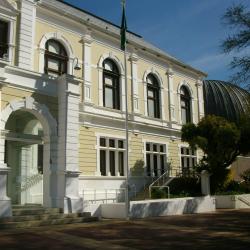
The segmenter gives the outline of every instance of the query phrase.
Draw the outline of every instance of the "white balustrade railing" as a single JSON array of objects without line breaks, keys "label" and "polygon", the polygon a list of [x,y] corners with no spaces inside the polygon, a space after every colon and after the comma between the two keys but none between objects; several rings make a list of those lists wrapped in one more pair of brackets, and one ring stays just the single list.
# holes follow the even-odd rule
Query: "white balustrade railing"
[{"label": "white balustrade railing", "polygon": [[82,193],[83,200],[86,201],[90,202],[94,204],[98,202],[105,203],[125,202],[125,194],[126,188],[112,189],[108,188],[110,189],[84,189]]}]

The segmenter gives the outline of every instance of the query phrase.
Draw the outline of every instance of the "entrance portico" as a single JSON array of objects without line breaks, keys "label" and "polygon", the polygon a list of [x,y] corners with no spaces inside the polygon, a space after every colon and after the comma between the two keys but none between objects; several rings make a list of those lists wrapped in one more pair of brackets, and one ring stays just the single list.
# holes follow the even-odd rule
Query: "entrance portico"
[{"label": "entrance portico", "polygon": [[[50,113],[47,107],[36,102],[31,96],[20,101],[12,101],[1,113],[0,161],[0,217],[4,217],[11,216],[11,203],[17,203],[21,204],[28,203],[41,203],[46,207],[63,207],[64,189],[59,187],[59,182],[64,184],[64,174],[58,170],[57,159],[57,123]],[[7,182],[7,175],[9,172],[8,183]]]}]

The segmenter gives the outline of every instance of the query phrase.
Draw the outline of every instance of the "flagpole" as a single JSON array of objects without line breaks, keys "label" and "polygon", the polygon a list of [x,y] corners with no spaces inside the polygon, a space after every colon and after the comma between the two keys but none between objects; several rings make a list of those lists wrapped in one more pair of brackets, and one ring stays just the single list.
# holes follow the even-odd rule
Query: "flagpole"
[{"label": "flagpole", "polygon": [[[126,40],[125,40],[124,47],[124,61],[125,79],[125,122],[126,140],[126,184],[125,195],[126,219],[130,220],[129,219],[130,202],[129,198],[129,139],[128,120],[128,95],[127,76],[127,68],[126,51],[127,47],[126,44]],[[122,0],[122,5],[125,10],[125,0]],[[126,39],[126,28],[125,30],[125,39]]]}]

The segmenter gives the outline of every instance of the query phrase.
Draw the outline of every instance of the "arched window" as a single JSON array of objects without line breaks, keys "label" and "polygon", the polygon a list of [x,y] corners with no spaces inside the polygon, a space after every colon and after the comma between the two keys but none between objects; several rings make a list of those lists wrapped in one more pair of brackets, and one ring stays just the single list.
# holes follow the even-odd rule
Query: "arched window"
[{"label": "arched window", "polygon": [[185,124],[191,122],[191,100],[190,95],[188,89],[184,86],[182,86],[180,90],[180,96],[181,114],[181,118],[182,124]]},{"label": "arched window", "polygon": [[47,41],[45,47],[45,63],[44,70],[46,74],[49,74],[55,76],[61,75],[65,73],[67,73],[67,67],[68,57],[65,49],[58,41],[51,39]]},{"label": "arched window", "polygon": [[120,94],[119,73],[118,69],[116,65],[112,60],[108,59],[105,59],[103,63],[103,105],[106,107],[114,109],[120,109]]},{"label": "arched window", "polygon": [[149,117],[158,118],[160,118],[160,104],[159,93],[160,91],[158,82],[156,78],[151,74],[150,73],[147,77],[147,97],[148,115]]}]

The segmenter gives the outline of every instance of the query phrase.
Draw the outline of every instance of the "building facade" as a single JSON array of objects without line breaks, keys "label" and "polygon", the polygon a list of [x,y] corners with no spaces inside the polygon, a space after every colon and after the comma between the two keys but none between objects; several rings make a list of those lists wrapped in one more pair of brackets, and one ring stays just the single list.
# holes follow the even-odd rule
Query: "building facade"
[{"label": "building facade", "polygon": [[[121,193],[128,173],[130,184],[138,191],[153,178],[161,175],[168,171],[173,175],[183,171],[188,171],[197,160],[200,154],[189,149],[187,144],[181,142],[180,130],[183,124],[190,122],[197,123],[204,115],[204,107],[202,81],[206,74],[185,64],[143,40],[139,35],[128,32],[128,47],[126,55],[127,75],[125,75],[123,51],[120,50],[120,30],[118,26],[60,1],[52,0],[0,0],[0,101],[1,105],[0,122],[1,137],[0,146],[0,216],[11,216],[11,204],[40,203],[47,207],[62,207],[65,213],[83,210],[85,200],[89,199],[98,200],[98,190],[106,190]],[[129,142],[129,173],[126,172],[125,151],[125,76],[128,81]],[[87,198],[93,194],[95,198]]]}]

